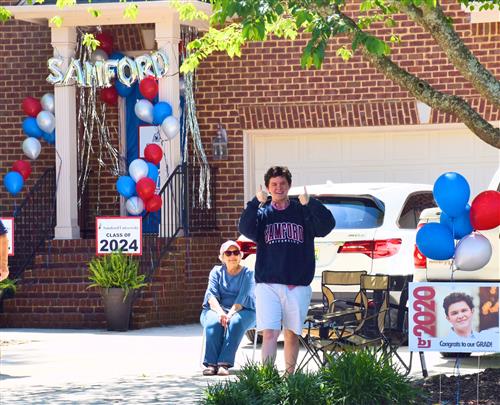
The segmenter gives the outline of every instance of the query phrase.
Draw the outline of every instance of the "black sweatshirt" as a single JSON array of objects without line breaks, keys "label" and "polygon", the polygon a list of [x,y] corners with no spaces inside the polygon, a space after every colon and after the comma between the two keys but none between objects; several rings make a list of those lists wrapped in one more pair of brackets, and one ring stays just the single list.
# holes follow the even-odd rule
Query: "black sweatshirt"
[{"label": "black sweatshirt", "polygon": [[314,276],[315,268],[314,237],[326,236],[335,226],[335,221],[331,212],[319,201],[311,197],[305,207],[293,199],[285,210],[277,210],[269,203],[259,208],[259,202],[256,197],[248,203],[240,218],[239,227],[240,233],[257,243],[257,256],[255,268],[255,277],[256,283],[271,283],[306,286],[310,284]]}]

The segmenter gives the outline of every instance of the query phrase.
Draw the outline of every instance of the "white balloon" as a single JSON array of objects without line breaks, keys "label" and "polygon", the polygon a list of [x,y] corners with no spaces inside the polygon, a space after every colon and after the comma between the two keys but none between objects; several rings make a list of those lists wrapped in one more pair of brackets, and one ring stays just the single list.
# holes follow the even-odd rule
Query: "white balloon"
[{"label": "white balloon", "polygon": [[492,247],[488,239],[479,233],[477,232],[473,232],[461,239],[456,247],[455,254],[455,265],[457,269],[465,271],[473,271],[478,270],[487,265],[492,255]]},{"label": "white balloon", "polygon": [[41,151],[41,145],[37,138],[31,137],[27,137],[24,141],[22,145],[22,149],[24,153],[29,159],[36,160],[38,157]]},{"label": "white balloon", "polygon": [[100,49],[96,49],[92,54],[90,59],[91,59],[92,62],[101,61],[105,61],[108,59],[108,55],[107,54],[104,50]]},{"label": "white balloon", "polygon": [[132,215],[139,215],[143,212],[144,208],[144,204],[143,200],[139,197],[135,196],[133,196],[126,201],[126,206],[127,212],[131,214]]},{"label": "white balloon", "polygon": [[141,179],[147,176],[149,168],[148,167],[147,163],[142,159],[135,159],[130,163],[129,168],[129,174],[136,183]]},{"label": "white balloon", "polygon": [[137,100],[137,101],[134,108],[135,113],[138,118],[147,123],[153,123],[153,104],[149,101],[145,99],[140,99],[142,100]]},{"label": "white balloon", "polygon": [[37,114],[36,121],[38,126],[43,132],[48,133],[52,133],[52,132],[55,128],[55,118],[54,116],[51,112],[43,110]]},{"label": "white balloon", "polygon": [[55,112],[55,102],[54,95],[51,93],[47,93],[43,95],[41,99],[41,103],[42,109],[51,112],[53,115]]},{"label": "white balloon", "polygon": [[180,129],[180,125],[178,120],[173,116],[168,116],[170,117],[165,118],[162,123],[160,127],[161,131],[166,137],[169,141],[170,140],[174,139],[179,132]]}]

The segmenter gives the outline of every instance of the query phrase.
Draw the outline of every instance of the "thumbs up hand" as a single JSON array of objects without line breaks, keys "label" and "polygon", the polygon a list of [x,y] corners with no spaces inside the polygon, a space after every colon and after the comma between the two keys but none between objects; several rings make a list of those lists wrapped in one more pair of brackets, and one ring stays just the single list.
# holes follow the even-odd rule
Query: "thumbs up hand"
[{"label": "thumbs up hand", "polygon": [[265,204],[269,195],[267,191],[267,190],[262,188],[262,185],[260,185],[260,186],[256,193],[256,197],[261,204]]},{"label": "thumbs up hand", "polygon": [[299,195],[299,202],[303,205],[307,205],[309,201],[309,195],[305,186],[304,187],[304,193]]}]

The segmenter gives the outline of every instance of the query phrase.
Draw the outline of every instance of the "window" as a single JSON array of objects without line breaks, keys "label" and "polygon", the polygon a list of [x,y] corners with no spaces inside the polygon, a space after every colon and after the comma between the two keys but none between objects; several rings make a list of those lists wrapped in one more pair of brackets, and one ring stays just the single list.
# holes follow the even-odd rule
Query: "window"
[{"label": "window", "polygon": [[400,216],[398,222],[399,227],[405,229],[416,229],[421,212],[425,209],[437,206],[434,200],[433,195],[431,191],[425,192],[419,192],[411,194],[407,199],[404,205]]},{"label": "window", "polygon": [[335,229],[362,229],[375,228],[381,226],[383,222],[385,207],[383,202],[371,196],[358,196],[354,197],[317,197],[332,213],[336,222]]}]

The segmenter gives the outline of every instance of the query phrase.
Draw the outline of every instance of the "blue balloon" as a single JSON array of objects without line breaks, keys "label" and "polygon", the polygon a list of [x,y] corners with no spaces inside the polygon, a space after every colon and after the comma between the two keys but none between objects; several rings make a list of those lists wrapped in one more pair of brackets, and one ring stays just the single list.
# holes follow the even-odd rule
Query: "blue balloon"
[{"label": "blue balloon", "polygon": [[442,210],[452,218],[460,216],[463,212],[470,196],[470,188],[466,179],[460,174],[453,172],[449,172],[441,175],[434,184],[433,192],[434,198]]},{"label": "blue balloon", "polygon": [[41,138],[43,135],[43,131],[39,128],[35,118],[31,117],[28,117],[24,119],[22,124],[22,128],[25,134],[29,137]]},{"label": "blue balloon", "polygon": [[459,216],[455,218],[451,217],[444,212],[441,213],[440,219],[440,223],[448,227],[452,232],[454,239],[458,240],[471,233],[473,229],[470,218],[470,206],[468,203],[463,213]]},{"label": "blue balloon", "polygon": [[132,93],[133,89],[133,86],[129,87],[124,84],[118,80],[115,80],[115,87],[119,96],[123,97],[127,97],[128,96]]},{"label": "blue balloon", "polygon": [[427,223],[417,232],[416,239],[416,243],[419,250],[427,257],[434,260],[447,260],[453,257],[455,250],[453,235],[448,227],[439,223]]},{"label": "blue balloon", "polygon": [[133,179],[129,176],[120,176],[116,183],[116,187],[119,194],[128,199],[136,194],[136,184]]},{"label": "blue balloon", "polygon": [[24,184],[24,180],[21,174],[13,171],[8,173],[4,177],[4,185],[8,192],[14,196],[18,194],[22,189]]},{"label": "blue balloon", "polygon": [[108,59],[119,60],[121,59],[126,56],[122,53],[118,51],[114,51],[109,55]]},{"label": "blue balloon", "polygon": [[172,115],[172,108],[170,104],[166,102],[159,102],[154,105],[153,112],[153,124],[156,125],[161,125],[164,119],[171,115]]},{"label": "blue balloon", "polygon": [[147,177],[151,178],[156,184],[158,177],[158,170],[157,166],[150,162],[147,163],[148,167],[148,172]]},{"label": "blue balloon", "polygon": [[42,136],[45,141],[50,144],[55,144],[55,130],[50,133],[43,132],[43,134]]}]

